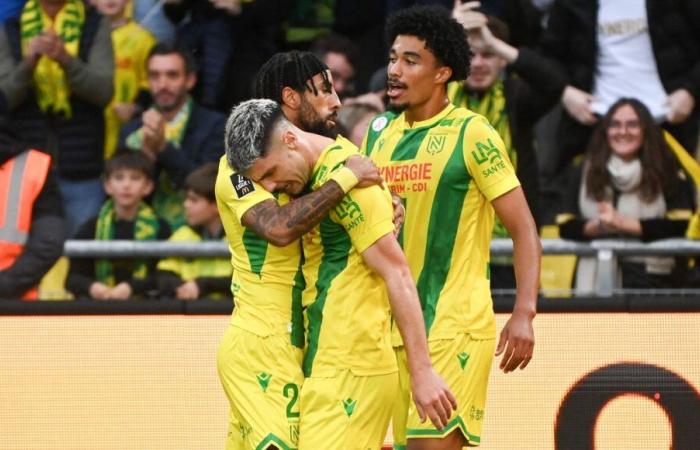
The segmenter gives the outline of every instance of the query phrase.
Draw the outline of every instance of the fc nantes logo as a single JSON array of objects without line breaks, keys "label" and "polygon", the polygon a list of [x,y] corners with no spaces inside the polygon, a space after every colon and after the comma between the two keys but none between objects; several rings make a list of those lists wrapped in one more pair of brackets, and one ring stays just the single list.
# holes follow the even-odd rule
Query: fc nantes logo
[{"label": "fc nantes logo", "polygon": [[433,134],[429,136],[426,151],[431,155],[435,155],[443,150],[446,139],[446,134]]}]

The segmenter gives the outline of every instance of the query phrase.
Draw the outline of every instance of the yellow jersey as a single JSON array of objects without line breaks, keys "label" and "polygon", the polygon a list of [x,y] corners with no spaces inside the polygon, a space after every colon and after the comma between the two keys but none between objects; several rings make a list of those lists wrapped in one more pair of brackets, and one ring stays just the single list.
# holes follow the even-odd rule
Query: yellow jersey
[{"label": "yellow jersey", "polygon": [[150,32],[135,22],[130,20],[125,24],[113,30],[111,34],[114,52],[115,65],[114,78],[114,95],[110,103],[105,110],[105,159],[109,158],[115,152],[122,123],[114,112],[113,106],[117,103],[132,103],[136,98],[140,90],[148,90],[146,63],[149,54],[156,41]]},{"label": "yellow jersey", "polygon": [[[232,275],[232,267],[228,258],[203,258],[168,257],[160,260],[157,265],[157,269],[172,272],[176,274],[184,281],[190,281],[204,277],[218,277],[216,278],[229,277]],[[200,242],[204,240],[203,236],[188,225],[184,225],[175,231],[168,240],[175,242]],[[221,294],[216,294],[211,296],[215,298]]]},{"label": "yellow jersey", "polygon": [[[405,222],[399,238],[417,285],[429,340],[451,339],[462,333],[469,333],[476,338],[489,338],[496,334],[489,279],[490,243],[495,213],[489,202],[520,185],[499,136],[484,118],[466,109],[449,105],[437,115],[409,126],[403,114],[385,113],[372,119],[361,150],[376,163],[390,189],[403,199],[406,210]],[[400,345],[400,335],[394,332],[394,345]]]},{"label": "yellow jersey", "polygon": [[[236,173],[229,167],[226,157],[221,156],[215,189],[218,208],[228,241],[233,269],[232,287],[235,303],[231,324],[263,337],[289,333],[293,344],[301,348],[304,343],[301,304],[304,282],[301,271],[301,242],[296,241],[285,247],[275,247],[241,224],[241,219],[250,208],[264,201],[276,198],[261,186]],[[275,200],[281,205],[288,203],[290,198],[280,194]]]},{"label": "yellow jersey", "polygon": [[[349,370],[358,377],[391,373],[397,370],[396,359],[392,350],[390,332],[390,308],[384,280],[363,263],[361,254],[380,238],[393,231],[391,199],[388,191],[377,186],[351,190],[339,205],[313,229],[302,238],[305,259],[303,269],[306,286],[303,296],[307,334],[307,345],[303,368],[306,376],[332,377],[340,370]],[[326,181],[334,170],[342,166],[348,157],[357,153],[357,148],[347,139],[339,137],[333,144],[324,149],[313,169],[310,187],[315,191]]]}]

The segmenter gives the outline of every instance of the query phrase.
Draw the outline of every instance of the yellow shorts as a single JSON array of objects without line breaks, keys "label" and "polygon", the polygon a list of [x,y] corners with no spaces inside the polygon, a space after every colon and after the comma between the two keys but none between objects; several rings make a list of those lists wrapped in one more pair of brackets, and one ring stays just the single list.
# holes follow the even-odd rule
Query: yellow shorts
[{"label": "yellow shorts", "polygon": [[471,446],[479,445],[485,407],[488,380],[492,364],[495,347],[495,339],[472,339],[468,333],[454,339],[429,341],[429,349],[432,363],[436,371],[441,375],[456,397],[458,408],[452,416],[448,426],[441,430],[437,430],[429,419],[422,423],[412,400],[406,355],[403,347],[396,347],[397,360],[399,367],[399,376],[400,398],[395,404],[392,422],[394,449],[401,450],[406,448],[407,439],[422,438],[440,438],[445,437],[458,428]]},{"label": "yellow shorts", "polygon": [[303,354],[302,350],[292,345],[288,334],[263,337],[230,325],[221,342],[217,356],[217,366],[220,380],[231,405],[229,432],[226,449],[230,450],[267,448],[271,446],[280,450],[296,449],[298,443],[300,410],[299,395],[304,380],[301,365]]},{"label": "yellow shorts", "polygon": [[306,379],[301,391],[301,417],[299,449],[347,450],[381,450],[397,395],[398,376],[396,372],[384,375],[366,376],[355,376],[348,370],[342,370],[334,377],[325,378],[313,377]]}]

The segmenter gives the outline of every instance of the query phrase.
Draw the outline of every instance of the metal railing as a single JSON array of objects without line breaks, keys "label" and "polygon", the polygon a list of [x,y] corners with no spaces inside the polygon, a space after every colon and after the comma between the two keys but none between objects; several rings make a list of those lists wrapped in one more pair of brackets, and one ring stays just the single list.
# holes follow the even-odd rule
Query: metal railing
[{"label": "metal railing", "polygon": [[[557,239],[542,239],[543,255],[571,255],[596,257],[597,261],[596,285],[593,290],[598,297],[611,297],[614,292],[614,284],[617,259],[621,256],[684,256],[700,254],[700,241],[681,239],[672,239],[656,241],[652,243],[622,240],[598,240],[585,243]],[[69,240],[64,247],[64,255],[71,257],[99,257],[116,258],[155,257],[159,258],[172,256],[191,257],[230,257],[228,245],[223,241],[209,242],[133,241],[125,240],[103,241]],[[491,242],[491,255],[504,256],[512,255],[513,251],[512,241],[508,239],[496,239]]]}]

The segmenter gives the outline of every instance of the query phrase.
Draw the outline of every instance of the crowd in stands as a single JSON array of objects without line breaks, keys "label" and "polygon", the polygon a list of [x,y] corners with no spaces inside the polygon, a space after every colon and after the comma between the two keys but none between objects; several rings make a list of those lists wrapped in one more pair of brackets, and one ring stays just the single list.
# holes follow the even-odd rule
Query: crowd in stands
[{"label": "crowd in stands", "polygon": [[[385,110],[387,46],[382,32],[387,16],[416,3],[442,3],[467,30],[473,56],[468,79],[449,84],[449,100],[485,116],[504,141],[538,225],[558,224],[562,238],[584,241],[603,238],[651,240],[685,236],[697,207],[697,187],[693,176],[700,122],[700,33],[700,3],[696,0],[483,0],[479,2],[432,0],[3,0],[0,9],[0,298],[37,298],[36,285],[60,255],[64,239],[221,240],[223,235],[213,192],[218,161],[222,154],[225,116],[233,105],[252,96],[256,71],[276,52],[297,49],[313,51],[330,69],[334,89],[343,103],[338,119],[338,131],[359,146],[373,116]],[[65,285],[75,298],[114,299],[161,296],[184,299],[230,295],[230,262],[226,259],[117,260],[72,258]],[[667,257],[630,257],[621,261],[618,286],[641,288],[686,286],[688,259]],[[511,258],[492,258],[492,285],[503,289],[516,286]],[[595,261],[580,258],[574,283],[580,293],[592,288]],[[509,236],[497,221],[493,237]]]}]

